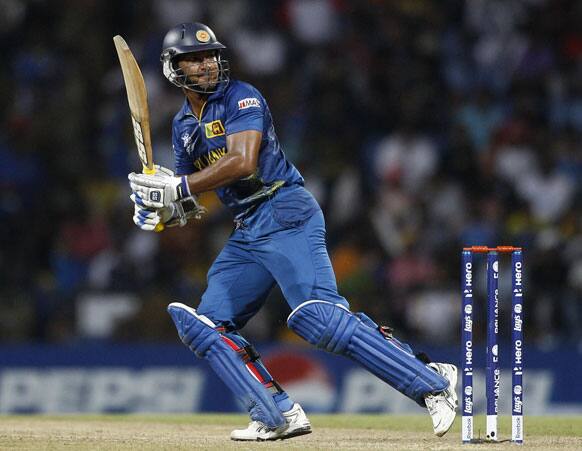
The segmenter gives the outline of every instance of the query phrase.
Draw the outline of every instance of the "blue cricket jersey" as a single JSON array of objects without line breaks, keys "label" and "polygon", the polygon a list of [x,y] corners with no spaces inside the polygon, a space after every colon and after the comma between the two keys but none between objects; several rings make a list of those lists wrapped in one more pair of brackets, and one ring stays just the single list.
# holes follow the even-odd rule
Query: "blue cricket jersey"
[{"label": "blue cricket jersey", "polygon": [[304,181],[300,173],[286,158],[281,148],[275,132],[271,114],[266,101],[259,91],[250,84],[233,79],[227,84],[221,86],[218,91],[210,95],[203,107],[200,118],[196,118],[187,99],[173,121],[173,148],[177,175],[187,175],[203,169],[216,162],[226,154],[226,135],[248,130],[256,130],[262,132],[262,139],[256,172],[251,176],[215,190],[221,201],[237,216],[242,215],[253,206],[284,185],[303,185]]}]

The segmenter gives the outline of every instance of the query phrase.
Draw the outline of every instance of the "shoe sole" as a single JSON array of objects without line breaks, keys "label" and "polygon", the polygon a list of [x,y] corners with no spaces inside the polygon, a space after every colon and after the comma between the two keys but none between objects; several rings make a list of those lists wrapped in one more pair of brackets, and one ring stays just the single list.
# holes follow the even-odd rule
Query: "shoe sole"
[{"label": "shoe sole", "polygon": [[299,428],[283,436],[263,439],[263,438],[250,439],[234,438],[231,437],[231,440],[236,441],[260,442],[269,441],[284,440],[312,433],[311,427],[305,427],[303,428]]},{"label": "shoe sole", "polygon": [[302,427],[304,428],[299,428],[279,438],[282,440],[299,436],[306,435],[312,433],[312,428],[310,427]]}]

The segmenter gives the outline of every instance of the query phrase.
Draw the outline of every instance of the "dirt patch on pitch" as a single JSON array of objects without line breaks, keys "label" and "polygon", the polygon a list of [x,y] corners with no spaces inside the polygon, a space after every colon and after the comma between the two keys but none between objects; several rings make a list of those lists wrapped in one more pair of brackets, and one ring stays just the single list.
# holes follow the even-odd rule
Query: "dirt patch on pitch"
[{"label": "dirt patch on pitch", "polygon": [[[361,429],[318,428],[312,434],[284,441],[258,443],[234,442],[228,439],[232,426],[200,425],[193,423],[177,424],[133,421],[129,422],[103,421],[96,420],[86,421],[60,419],[56,420],[43,419],[38,417],[11,419],[0,418],[0,449],[33,449],[54,450],[66,448],[78,450],[112,449],[117,450],[176,450],[199,449],[228,449],[247,450],[285,448],[308,450],[313,449],[356,450],[373,449],[468,450],[459,443],[458,433],[439,439],[429,433],[409,432],[371,429]],[[541,449],[582,449],[582,439],[573,437],[552,437],[546,438],[531,436],[527,441],[528,448]],[[512,447],[509,441],[493,445],[487,445],[495,448]]]}]

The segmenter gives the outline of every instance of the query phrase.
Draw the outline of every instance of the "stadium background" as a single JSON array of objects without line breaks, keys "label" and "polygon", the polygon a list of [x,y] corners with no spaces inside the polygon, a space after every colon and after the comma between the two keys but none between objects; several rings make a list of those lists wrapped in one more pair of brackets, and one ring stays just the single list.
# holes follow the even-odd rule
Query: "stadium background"
[{"label": "stadium background", "polygon": [[[579,374],[582,348],[582,53],[582,3],[574,1],[527,0],[367,1],[328,0],[98,1],[0,0],[0,220],[0,412],[68,409],[65,404],[29,404],[31,385],[14,386],[28,373],[41,381],[56,367],[90,369],[79,380],[104,368],[129,366],[129,373],[108,380],[123,381],[145,366],[203,368],[180,346],[164,306],[177,299],[195,306],[205,286],[205,272],[231,231],[231,218],[211,194],[202,199],[211,212],[203,221],[159,234],[143,233],[133,225],[126,174],[138,168],[121,75],[111,39],[116,33],[125,36],[141,65],[149,88],[155,160],[171,168],[170,121],[182,101],[180,91],[164,80],[159,62],[161,40],[166,30],[177,23],[197,20],[209,24],[228,47],[233,77],[254,83],[268,99],[283,148],[300,170],[325,211],[328,228],[328,243],[340,290],[352,306],[393,327],[402,338],[458,361],[460,247],[471,244],[511,244],[525,246],[526,278],[526,364],[551,375],[549,398],[571,402],[568,409],[582,412],[582,389],[569,393],[560,373]],[[306,355],[310,365],[343,375],[342,362],[309,352],[284,326],[289,308],[276,290],[263,310],[242,332],[276,358],[290,349]],[[508,337],[508,272],[501,271],[502,335]],[[29,398],[6,401],[6,394],[19,392],[28,393]],[[484,268],[476,272],[484,300]],[[119,405],[104,411],[149,410]],[[483,320],[476,331],[483,338]],[[211,377],[201,368],[203,381]]]}]

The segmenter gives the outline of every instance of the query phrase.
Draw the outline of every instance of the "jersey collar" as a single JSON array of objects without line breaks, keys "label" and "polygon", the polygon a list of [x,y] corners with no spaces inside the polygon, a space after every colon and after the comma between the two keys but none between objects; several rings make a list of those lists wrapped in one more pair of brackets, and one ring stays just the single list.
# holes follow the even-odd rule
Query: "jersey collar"
[{"label": "jersey collar", "polygon": [[[212,93],[208,98],[206,102],[206,105],[224,96],[225,91],[229,83],[229,82],[221,83],[221,84],[216,92]],[[187,117],[191,117],[196,118],[192,110],[187,98],[186,98],[183,103],[181,110],[179,112],[179,119],[182,120]]]}]

